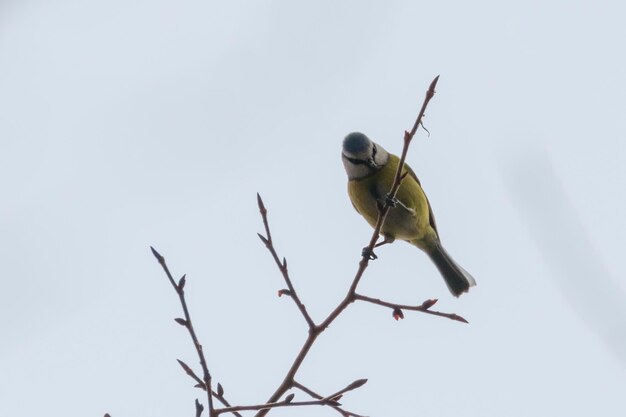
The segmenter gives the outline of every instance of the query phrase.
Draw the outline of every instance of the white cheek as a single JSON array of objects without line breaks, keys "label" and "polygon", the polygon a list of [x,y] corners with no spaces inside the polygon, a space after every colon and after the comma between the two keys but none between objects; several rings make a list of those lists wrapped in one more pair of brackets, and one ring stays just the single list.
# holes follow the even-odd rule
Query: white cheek
[{"label": "white cheek", "polygon": [[366,176],[370,173],[370,169],[365,165],[359,164],[360,165],[354,164],[344,159],[343,161],[345,169],[349,179],[356,179],[361,178]]},{"label": "white cheek", "polygon": [[386,164],[387,163],[389,158],[389,154],[382,148],[379,148],[379,152],[377,154],[375,158],[375,162],[378,166],[382,166]]}]

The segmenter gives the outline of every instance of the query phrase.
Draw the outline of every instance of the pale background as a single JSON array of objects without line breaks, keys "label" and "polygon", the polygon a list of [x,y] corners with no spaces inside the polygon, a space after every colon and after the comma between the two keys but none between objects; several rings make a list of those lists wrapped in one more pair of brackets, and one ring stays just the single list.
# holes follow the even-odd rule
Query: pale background
[{"label": "pale background", "polygon": [[[357,378],[369,377],[369,384],[343,398],[347,409],[371,416],[623,416],[626,412],[626,280],[624,276],[626,110],[625,7],[622,2],[383,1],[57,1],[1,0],[0,5],[0,255],[2,278],[0,297],[0,416],[11,416],[192,416],[194,398],[202,396],[174,359],[197,363],[187,334],[172,319],[181,315],[177,299],[147,247],[153,245],[164,254],[176,276],[188,273],[189,304],[216,380],[224,385],[228,399],[235,404],[263,402],[278,385],[306,335],[306,326],[290,300],[275,295],[285,285],[255,233],[262,231],[254,194],[259,191],[266,200],[278,251],[287,258],[299,293],[316,320],[323,318],[345,294],[371,230],[349,205],[339,153],[343,135],[360,129],[394,153],[400,151],[403,130],[411,126],[430,80],[441,73],[440,85],[424,121],[432,137],[420,132],[407,158],[429,194],[446,248],[478,280],[478,286],[458,300],[450,296],[428,257],[402,242],[381,250],[361,284],[365,294],[407,304],[440,297],[438,308],[466,316],[471,325],[411,313],[396,323],[387,309],[361,304],[352,305],[316,343],[297,379],[326,395]],[[333,409],[282,410],[275,415],[332,416]]]}]

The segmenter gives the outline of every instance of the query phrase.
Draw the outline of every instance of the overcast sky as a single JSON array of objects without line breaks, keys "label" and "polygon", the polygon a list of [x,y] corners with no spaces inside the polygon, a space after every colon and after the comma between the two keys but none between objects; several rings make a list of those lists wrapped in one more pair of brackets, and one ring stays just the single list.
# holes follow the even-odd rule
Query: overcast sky
[{"label": "overcast sky", "polygon": [[[165,256],[175,276],[187,273],[189,305],[213,374],[233,404],[261,403],[276,389],[306,336],[306,327],[291,300],[275,296],[284,283],[256,233],[263,231],[254,196],[259,191],[266,200],[277,250],[288,259],[295,287],[315,320],[322,320],[345,295],[372,230],[350,205],[340,153],[341,139],[350,131],[361,130],[394,154],[401,151],[403,130],[411,127],[431,78],[442,75],[424,122],[432,134],[418,133],[407,158],[429,195],[445,247],[479,284],[458,300],[449,294],[435,267],[423,253],[402,241],[381,249],[362,280],[361,293],[399,303],[416,304],[439,297],[438,309],[463,315],[470,325],[408,312],[404,321],[393,321],[390,309],[355,303],[317,341],[296,380],[326,395],[361,377],[370,382],[341,400],[347,409],[368,416],[624,416],[626,381],[626,280],[624,276],[626,113],[625,6],[619,1],[469,1],[315,1],[70,1],[0,0],[0,254],[2,277],[0,296],[0,416],[175,416],[193,415],[193,400],[202,395],[174,361],[177,357],[196,367],[195,352],[184,330],[172,320],[182,314],[175,295],[148,249],[152,244]],[[338,416],[329,408],[278,410],[275,415]]]}]

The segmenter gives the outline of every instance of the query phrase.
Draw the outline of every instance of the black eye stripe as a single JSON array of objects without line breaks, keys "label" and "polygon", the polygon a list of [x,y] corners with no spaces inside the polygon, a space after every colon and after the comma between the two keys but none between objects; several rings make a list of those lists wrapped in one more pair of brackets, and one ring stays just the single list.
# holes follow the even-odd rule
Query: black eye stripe
[{"label": "black eye stripe", "polygon": [[343,157],[350,162],[356,165],[363,165],[367,164],[367,161],[359,159],[349,157],[344,154],[342,154]]},{"label": "black eye stripe", "polygon": [[[364,160],[353,158],[351,158],[342,153],[342,156],[347,160],[353,164],[358,165],[369,165],[370,162],[368,160]],[[372,152],[372,156],[371,161],[375,161],[375,160],[377,153],[377,147],[375,144],[371,144],[373,145]]]}]

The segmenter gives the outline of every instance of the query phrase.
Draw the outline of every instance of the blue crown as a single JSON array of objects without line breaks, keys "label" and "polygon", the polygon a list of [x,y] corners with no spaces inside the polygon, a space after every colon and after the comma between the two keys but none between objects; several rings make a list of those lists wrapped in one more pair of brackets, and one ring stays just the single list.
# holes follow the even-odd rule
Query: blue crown
[{"label": "blue crown", "polygon": [[352,132],[346,136],[343,142],[343,149],[349,153],[353,155],[357,155],[368,151],[370,144],[370,140],[367,136],[362,133],[358,132]]}]

